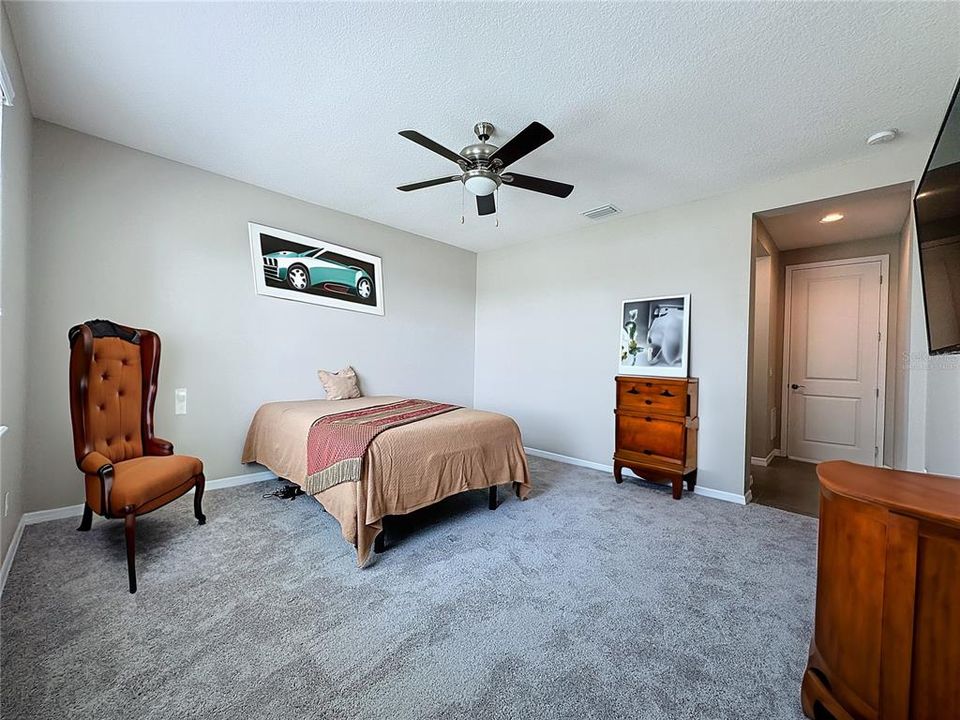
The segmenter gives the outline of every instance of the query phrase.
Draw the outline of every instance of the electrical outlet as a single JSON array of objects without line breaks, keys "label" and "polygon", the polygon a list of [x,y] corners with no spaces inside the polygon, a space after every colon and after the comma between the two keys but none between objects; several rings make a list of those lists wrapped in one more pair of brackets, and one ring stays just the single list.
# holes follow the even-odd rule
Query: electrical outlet
[{"label": "electrical outlet", "polygon": [[187,392],[186,388],[179,388],[175,390],[175,415],[182,415],[187,414]]}]

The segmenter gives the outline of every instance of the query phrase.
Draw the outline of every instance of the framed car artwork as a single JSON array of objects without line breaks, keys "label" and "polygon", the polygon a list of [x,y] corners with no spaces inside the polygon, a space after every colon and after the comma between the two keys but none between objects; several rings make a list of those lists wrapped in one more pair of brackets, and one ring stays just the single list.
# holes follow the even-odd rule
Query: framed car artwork
[{"label": "framed car artwork", "polygon": [[379,257],[332,243],[251,222],[249,228],[251,251],[257,293],[266,296],[379,315],[384,315],[381,261]]}]

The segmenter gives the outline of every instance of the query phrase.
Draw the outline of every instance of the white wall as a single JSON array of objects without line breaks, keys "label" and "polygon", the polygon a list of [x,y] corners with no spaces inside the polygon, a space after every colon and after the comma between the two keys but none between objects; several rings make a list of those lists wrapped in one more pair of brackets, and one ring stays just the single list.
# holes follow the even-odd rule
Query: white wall
[{"label": "white wall", "polygon": [[927,391],[926,408],[926,435],[925,464],[927,471],[933,473],[960,476],[960,355],[940,355],[926,358],[927,369],[926,378]]},{"label": "white wall", "polygon": [[518,419],[526,445],[609,465],[613,451],[614,376],[617,371],[617,315],[623,298],[691,292],[692,299],[691,375],[700,378],[700,434],[698,486],[743,495],[747,454],[745,442],[747,381],[748,377],[752,213],[918,178],[931,148],[927,142],[907,136],[858,160],[794,175],[725,195],[631,217],[609,219],[587,230],[482,254],[478,258],[476,406],[507,412]]},{"label": "white wall", "polygon": [[753,361],[751,373],[752,380],[750,397],[751,449],[752,457],[764,459],[769,454],[770,430],[769,423],[768,398],[769,371],[771,359],[769,351],[771,310],[770,299],[773,282],[771,271],[771,257],[766,254],[755,259],[753,323]]},{"label": "white wall", "polygon": [[[158,331],[163,343],[156,422],[157,434],[174,442],[177,451],[202,457],[210,480],[245,472],[239,460],[246,429],[255,409],[265,401],[323,397],[315,370],[354,365],[366,393],[423,397],[469,405],[473,402],[476,257],[473,253],[38,121],[34,127],[34,166],[33,244],[29,269],[31,311],[28,472],[31,478],[28,511],[82,502],[82,480],[74,465],[67,394],[68,328],[89,318],[105,318]],[[246,222],[253,221],[327,240],[383,257],[385,317],[255,296]],[[188,415],[173,415],[174,388],[188,388]]]},{"label": "white wall", "polygon": [[[30,161],[32,137],[32,117],[28,97],[5,9],[0,5],[0,48],[16,94],[14,107],[2,107],[0,163],[0,198],[0,309],[0,423],[10,428],[0,441],[0,558],[4,557],[22,513],[25,478],[24,467],[26,388],[27,277],[24,271],[28,260],[30,200]],[[9,511],[3,517],[3,505],[5,493],[9,493]]]},{"label": "white wall", "polygon": [[749,396],[751,457],[765,460],[774,449],[780,448],[780,391],[783,339],[782,265],[780,252],[760,218],[754,218],[755,257],[753,325],[754,329],[752,376]]},{"label": "white wall", "polygon": [[927,351],[922,301],[919,289],[919,274],[915,257],[917,252],[912,207],[901,231],[899,240],[900,272],[897,302],[898,322],[896,339],[897,361],[895,399],[895,442],[893,466],[898,469],[921,471],[925,470],[926,394],[926,367],[918,361],[926,357]]}]

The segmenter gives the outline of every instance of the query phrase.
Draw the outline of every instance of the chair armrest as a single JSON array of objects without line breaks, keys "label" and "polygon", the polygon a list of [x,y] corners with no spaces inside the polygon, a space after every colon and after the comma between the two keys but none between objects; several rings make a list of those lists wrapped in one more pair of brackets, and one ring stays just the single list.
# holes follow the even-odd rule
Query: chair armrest
[{"label": "chair armrest", "polygon": [[149,437],[146,442],[145,455],[152,456],[165,456],[174,454],[174,448],[172,443],[163,439],[155,437]]},{"label": "chair armrest", "polygon": [[77,462],[79,469],[88,475],[98,475],[101,485],[101,507],[97,513],[109,517],[110,497],[114,475],[114,467],[109,458],[96,451],[91,451]]},{"label": "chair armrest", "polygon": [[86,474],[100,474],[101,469],[109,468],[112,475],[112,463],[109,458],[100,453],[95,451],[91,451],[77,462],[78,468]]}]

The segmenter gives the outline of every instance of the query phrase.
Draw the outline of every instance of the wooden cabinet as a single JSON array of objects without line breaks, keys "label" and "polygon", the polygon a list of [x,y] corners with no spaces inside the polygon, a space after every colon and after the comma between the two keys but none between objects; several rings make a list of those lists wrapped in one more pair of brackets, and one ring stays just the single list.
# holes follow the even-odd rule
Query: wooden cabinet
[{"label": "wooden cabinet", "polygon": [[820,481],[820,522],[815,627],[801,693],[803,710],[808,717],[844,720],[943,720],[960,717],[960,479],[887,470],[838,461],[820,464],[817,470]]},{"label": "wooden cabinet", "polygon": [[616,380],[617,394],[615,417],[616,433],[614,463],[614,475],[617,482],[622,482],[622,469],[628,468],[644,479],[672,484],[673,498],[680,499],[684,480],[691,492],[695,487],[698,419],[698,380],[631,376],[617,376]]}]

